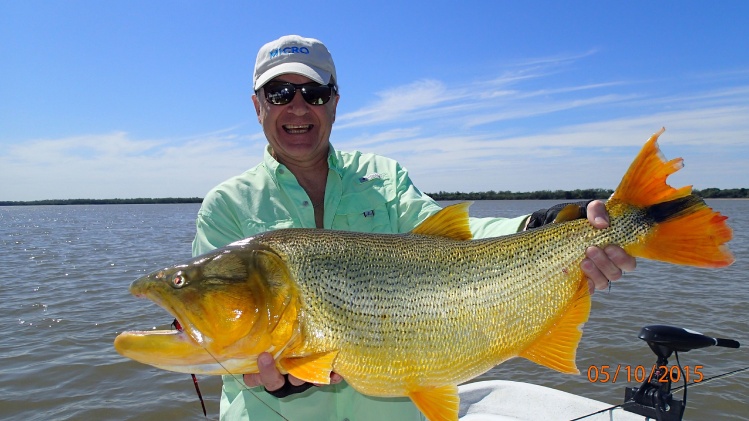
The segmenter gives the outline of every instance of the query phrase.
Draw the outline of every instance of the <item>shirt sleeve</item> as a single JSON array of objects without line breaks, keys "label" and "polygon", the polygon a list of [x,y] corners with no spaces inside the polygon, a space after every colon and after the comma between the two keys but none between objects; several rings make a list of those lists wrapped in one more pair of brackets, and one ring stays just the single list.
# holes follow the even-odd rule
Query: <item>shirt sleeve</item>
[{"label": "shirt sleeve", "polygon": [[411,180],[407,170],[399,164],[396,164],[396,188],[398,227],[398,232],[402,233],[409,232],[430,216],[436,213],[441,209],[440,205],[429,196],[423,193],[415,186]]},{"label": "shirt sleeve", "polygon": [[[397,164],[397,183],[396,188],[398,200],[399,218],[399,233],[407,232],[412,230],[427,218],[441,209],[440,205],[429,196],[423,193],[413,184],[406,169]],[[486,238],[512,234],[523,230],[528,214],[513,218],[502,218],[498,217],[486,218],[469,218],[469,226],[474,238]]]},{"label": "shirt sleeve", "polygon": [[218,194],[211,192],[205,198],[196,218],[196,235],[192,244],[192,255],[196,256],[226,245],[237,240],[245,237],[235,215],[234,208],[234,204],[227,202]]},{"label": "shirt sleeve", "polygon": [[469,226],[474,238],[486,238],[507,235],[519,232],[523,230],[526,221],[529,215],[524,215],[513,218],[501,218],[497,217],[485,218],[469,218]]}]

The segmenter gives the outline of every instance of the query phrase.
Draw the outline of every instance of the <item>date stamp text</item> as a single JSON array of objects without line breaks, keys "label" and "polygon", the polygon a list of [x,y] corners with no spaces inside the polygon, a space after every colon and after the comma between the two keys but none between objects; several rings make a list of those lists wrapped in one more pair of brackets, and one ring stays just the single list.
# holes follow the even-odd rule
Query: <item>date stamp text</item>
[{"label": "date stamp text", "polygon": [[684,379],[688,382],[700,383],[704,378],[702,371],[704,368],[702,365],[684,366],[682,370],[678,365],[668,366],[663,365],[659,366],[646,367],[642,365],[631,366],[633,365],[616,364],[618,365],[591,365],[587,371],[587,378],[590,383],[614,383],[618,381],[633,382],[643,383],[646,379],[649,382],[655,381],[661,383],[666,383],[670,381],[673,383],[682,381]]}]

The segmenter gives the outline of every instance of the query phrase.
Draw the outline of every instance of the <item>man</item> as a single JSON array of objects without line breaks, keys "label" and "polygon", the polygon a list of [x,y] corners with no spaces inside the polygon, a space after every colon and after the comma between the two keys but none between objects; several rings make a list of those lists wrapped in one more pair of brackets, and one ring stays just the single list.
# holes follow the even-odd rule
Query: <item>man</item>
[{"label": "man", "polygon": [[[198,255],[240,239],[270,230],[293,227],[334,229],[367,232],[396,233],[408,232],[440,208],[436,202],[419,191],[412,183],[406,170],[395,161],[378,155],[336,151],[329,141],[339,99],[335,67],[328,49],[318,40],[296,36],[284,36],[263,46],[258,53],[254,73],[254,92],[252,98],[258,118],[268,141],[263,162],[248,171],[221,184],[208,193],[197,216],[197,232],[193,245],[193,254]],[[243,376],[244,384],[232,376],[225,376],[221,402],[221,417],[226,419],[395,420],[421,420],[425,419],[408,398],[374,398],[359,394],[334,372],[331,376],[331,385],[316,387],[279,373],[270,354],[264,353],[258,359],[259,373]],[[588,277],[591,290],[601,289],[635,267],[635,259],[616,246],[607,246],[604,250],[590,247],[581,266]],[[546,223],[553,210],[514,218],[470,218],[470,228],[476,238],[504,235]],[[582,209],[594,227],[603,228],[609,225],[603,202],[593,201]]]}]

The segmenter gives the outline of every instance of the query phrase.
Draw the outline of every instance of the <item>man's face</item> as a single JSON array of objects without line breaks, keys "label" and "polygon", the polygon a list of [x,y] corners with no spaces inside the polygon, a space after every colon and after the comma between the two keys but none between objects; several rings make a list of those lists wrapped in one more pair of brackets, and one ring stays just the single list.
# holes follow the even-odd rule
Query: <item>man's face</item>
[{"label": "man's face", "polygon": [[[311,105],[305,102],[299,89],[291,102],[284,105],[273,105],[266,100],[263,87],[257,94],[252,97],[258,117],[266,137],[274,152],[277,160],[286,165],[308,166],[317,162],[321,159],[327,160],[328,144],[335,116],[339,95],[335,94],[325,105]],[[296,84],[316,83],[307,77],[295,74],[285,74],[272,79],[267,85],[276,82],[288,82]]]}]

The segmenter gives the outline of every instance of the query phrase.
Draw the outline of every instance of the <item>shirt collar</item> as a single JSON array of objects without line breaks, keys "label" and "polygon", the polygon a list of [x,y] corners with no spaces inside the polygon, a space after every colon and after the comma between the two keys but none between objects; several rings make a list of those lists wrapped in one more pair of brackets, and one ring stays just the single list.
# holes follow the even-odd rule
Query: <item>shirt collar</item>
[{"label": "shirt collar", "polygon": [[343,166],[343,161],[341,157],[339,152],[336,151],[332,144],[330,144],[329,147],[328,162],[329,168],[335,171],[339,176],[339,177],[343,178],[344,169]]},{"label": "shirt collar", "polygon": [[[270,145],[266,145],[263,159],[266,167],[273,178],[277,180],[276,176],[280,168],[281,169],[287,169],[284,165],[278,162],[271,154],[272,149]],[[332,144],[329,144],[328,160],[327,158],[329,168],[333,170],[342,178],[343,176],[343,171],[342,160],[339,152],[336,151]]]}]

